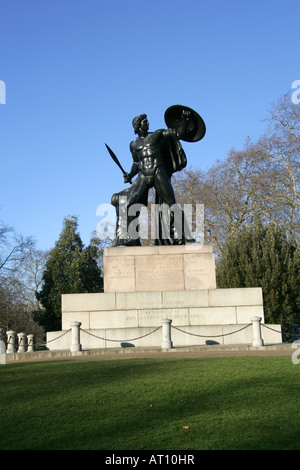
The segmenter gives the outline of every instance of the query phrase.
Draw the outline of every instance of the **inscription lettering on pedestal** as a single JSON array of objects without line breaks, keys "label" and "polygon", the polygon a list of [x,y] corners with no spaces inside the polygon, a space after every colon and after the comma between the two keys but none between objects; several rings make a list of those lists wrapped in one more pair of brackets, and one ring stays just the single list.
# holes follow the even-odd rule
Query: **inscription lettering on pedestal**
[{"label": "inscription lettering on pedestal", "polygon": [[[191,252],[179,246],[169,247],[165,246],[163,252],[159,253],[156,247],[147,247],[146,251],[141,247],[134,247],[128,248],[128,255],[125,255],[125,248],[112,249],[115,250],[110,256],[104,256],[104,292],[136,292],[173,291],[211,289],[216,289],[214,254],[212,253],[196,251]],[[151,306],[151,298],[144,305]],[[118,253],[118,249],[120,250],[120,256]],[[113,256],[115,252],[117,256]]]},{"label": "inscription lettering on pedestal", "polygon": [[114,257],[106,260],[104,256],[104,288],[105,292],[131,292],[135,291],[134,272],[134,257],[132,256],[127,257],[122,256],[118,257]]},{"label": "inscription lettering on pedestal", "polygon": [[215,288],[215,275],[214,258],[212,254],[185,254],[184,257],[185,289],[190,290],[196,289],[211,288]]},{"label": "inscription lettering on pedestal", "polygon": [[184,325],[189,323],[188,316],[188,308],[182,308],[180,309],[163,309],[143,310],[139,311],[138,314],[139,326],[147,327],[148,326],[161,326],[161,320],[166,317],[172,319],[172,322],[179,325]]},{"label": "inscription lettering on pedestal", "polygon": [[136,273],[136,291],[142,291],[171,290],[184,289],[183,259],[182,255],[174,255],[171,257],[164,255],[156,255],[152,256],[146,256],[136,257],[135,263]]}]

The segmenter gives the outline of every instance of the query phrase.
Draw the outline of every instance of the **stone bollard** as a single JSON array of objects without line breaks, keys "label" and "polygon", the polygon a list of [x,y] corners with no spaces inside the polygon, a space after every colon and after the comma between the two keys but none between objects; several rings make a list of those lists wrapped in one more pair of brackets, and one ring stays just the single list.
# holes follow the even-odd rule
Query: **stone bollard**
[{"label": "stone bollard", "polygon": [[173,345],[171,339],[171,324],[172,320],[166,318],[166,319],[161,320],[162,326],[162,349],[169,349],[173,347]]},{"label": "stone bollard", "polygon": [[262,318],[257,316],[250,318],[253,328],[253,333],[252,346],[254,347],[258,347],[263,346],[263,342],[261,332],[261,322]]},{"label": "stone bollard", "polygon": [[17,334],[18,338],[18,353],[26,352],[26,337],[27,337],[26,333],[20,332],[22,333]]},{"label": "stone bollard", "polygon": [[27,352],[33,352],[34,350],[33,345],[33,341],[34,335],[32,334],[30,334],[27,336],[28,340],[28,345]]},{"label": "stone bollard", "polygon": [[12,330],[8,331],[7,332],[7,353],[15,353],[16,351],[15,340],[16,336],[16,332]]},{"label": "stone bollard", "polygon": [[76,352],[81,351],[82,347],[80,343],[80,329],[81,323],[76,321],[75,321],[70,324],[72,331],[72,342],[70,347],[70,351],[72,352]]}]

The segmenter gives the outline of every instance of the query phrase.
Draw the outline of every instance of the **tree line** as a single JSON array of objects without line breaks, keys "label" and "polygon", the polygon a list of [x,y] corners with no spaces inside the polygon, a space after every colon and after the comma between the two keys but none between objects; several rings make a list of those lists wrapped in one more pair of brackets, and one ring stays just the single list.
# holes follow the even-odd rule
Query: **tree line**
[{"label": "tree line", "polygon": [[44,333],[44,329],[37,324],[33,319],[32,312],[40,307],[37,300],[36,295],[41,286],[44,269],[48,253],[37,249],[35,241],[30,237],[25,238],[21,235],[17,234],[14,229],[0,221],[0,327],[4,330],[15,330],[19,332],[23,331],[29,334],[34,334],[38,341],[42,341]]},{"label": "tree line", "polygon": [[286,93],[272,107],[266,119],[268,126],[266,133],[255,142],[247,139],[243,149],[238,151],[234,149],[230,150],[225,159],[219,160],[205,172],[199,169],[189,168],[177,174],[174,179],[174,185],[176,189],[177,198],[181,203],[204,204],[205,241],[212,244],[217,254],[221,255],[227,240],[245,226],[250,225],[259,217],[264,224],[273,223],[279,227],[283,227],[289,234],[293,233],[298,241],[300,232],[300,106],[292,102],[290,94]]},{"label": "tree line", "polygon": [[87,248],[83,244],[78,229],[78,216],[69,216],[64,218],[62,231],[54,247],[48,251],[37,249],[35,241],[31,237],[25,238],[16,234],[13,228],[1,224],[0,233],[0,327],[5,330],[14,330],[34,334],[36,342],[41,343],[45,340],[45,331],[57,330],[61,329],[61,294],[76,293],[100,292],[103,288],[103,282],[101,266],[102,250],[101,241],[93,236]]},{"label": "tree line", "polygon": [[[212,244],[216,255],[217,287],[263,287],[266,323],[300,323],[300,257],[299,253],[300,219],[300,106],[292,102],[290,92],[281,97],[271,108],[266,119],[267,132],[253,143],[248,137],[242,150],[232,149],[225,158],[219,160],[206,171],[190,167],[172,176],[178,203],[183,204],[204,204],[204,242]],[[78,217],[71,216],[64,219],[62,232],[53,249],[48,252],[37,250],[33,240],[17,237],[13,230],[3,224],[0,228],[1,251],[0,256],[0,327],[7,329],[27,329],[41,336],[44,331],[61,329],[61,293],[98,292],[103,289],[102,270],[103,241],[94,236],[87,247],[83,246],[78,229]]]},{"label": "tree line", "polygon": [[300,105],[292,102],[290,93],[286,93],[274,103],[267,117],[267,132],[255,142],[247,139],[243,149],[239,151],[232,149],[224,160],[219,160],[205,172],[198,169],[189,168],[176,175],[174,183],[178,201],[187,204],[204,204],[204,241],[213,245],[216,257],[217,286],[226,288],[235,287],[263,287],[265,314],[265,322],[287,324],[295,322],[300,324],[300,255],[299,250],[300,228]]}]

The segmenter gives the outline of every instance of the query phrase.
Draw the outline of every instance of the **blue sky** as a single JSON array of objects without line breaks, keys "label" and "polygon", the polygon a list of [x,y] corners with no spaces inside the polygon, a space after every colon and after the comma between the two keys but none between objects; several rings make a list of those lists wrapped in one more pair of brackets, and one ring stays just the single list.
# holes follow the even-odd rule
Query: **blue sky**
[{"label": "blue sky", "polygon": [[100,204],[109,203],[112,194],[124,188],[122,174],[110,158],[104,146],[105,141],[113,149],[126,169],[131,167],[129,144],[134,137],[131,121],[136,114],[147,113],[151,130],[164,127],[164,111],[171,105],[182,104],[192,107],[203,117],[207,127],[206,137],[198,143],[183,143],[190,165],[205,170],[219,159],[224,159],[231,148],[242,149],[247,135],[254,140],[263,134],[266,125],[263,121],[271,104],[291,89],[292,81],[300,79],[299,58],[299,34],[300,2],[292,0],[26,0],[0,0],[0,79],[6,83],[6,104],[0,104],[0,218],[25,236],[33,236],[37,241],[38,248],[47,249],[53,247],[60,234],[64,216],[79,215],[79,232],[86,245],[99,220],[95,213]]}]

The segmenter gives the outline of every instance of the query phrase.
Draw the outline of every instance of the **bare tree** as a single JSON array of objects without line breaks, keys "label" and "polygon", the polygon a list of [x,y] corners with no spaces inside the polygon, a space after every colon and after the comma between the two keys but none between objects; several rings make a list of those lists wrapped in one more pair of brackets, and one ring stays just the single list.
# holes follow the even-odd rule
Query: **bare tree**
[{"label": "bare tree", "polygon": [[32,316],[32,311],[40,308],[36,298],[36,294],[41,284],[42,276],[47,256],[47,253],[36,249],[34,240],[30,237],[25,238],[21,235],[17,235],[14,229],[0,222],[0,326],[6,330],[13,329],[34,334],[37,340],[42,340],[44,333],[43,329],[34,322]]},{"label": "bare tree", "polygon": [[23,301],[27,303],[31,310],[39,310],[40,306],[37,298],[37,294],[42,284],[44,271],[49,254],[49,251],[35,249],[34,245],[29,245],[24,251],[24,256],[16,262],[16,267],[18,274],[18,280],[23,289]]},{"label": "bare tree", "polygon": [[300,106],[292,101],[290,93],[285,93],[272,107],[266,120],[269,125],[268,132],[259,142],[262,154],[277,175],[272,201],[276,205],[285,208],[286,215],[287,227],[290,231],[295,231],[299,237],[300,225],[299,221],[300,213]]},{"label": "bare tree", "polygon": [[205,242],[210,243],[214,246],[216,253],[221,253],[224,245],[229,236],[233,235],[244,226],[252,224],[255,219],[259,217],[262,221],[271,222],[288,230],[299,239],[300,233],[299,215],[300,211],[300,106],[292,103],[291,97],[287,93],[273,107],[268,118],[269,129],[267,134],[254,143],[247,139],[241,151],[231,150],[225,159],[216,161],[214,165],[205,172],[198,169],[189,168],[179,174],[173,176],[177,199],[179,203],[204,204],[205,210]]},{"label": "bare tree", "polygon": [[0,221],[0,275],[10,272],[14,271],[16,269],[15,262],[22,260],[26,256],[25,251],[29,248],[35,244],[31,236],[25,238],[21,235],[17,235],[14,229]]},{"label": "bare tree", "polygon": [[23,331],[28,334],[34,334],[35,338],[35,341],[39,342],[43,341],[44,331],[37,323],[33,321],[32,312],[28,303],[24,301],[24,289],[22,285],[15,276],[8,276],[5,278],[1,277],[0,294],[0,327],[5,329],[6,331],[11,329],[19,332]]}]

